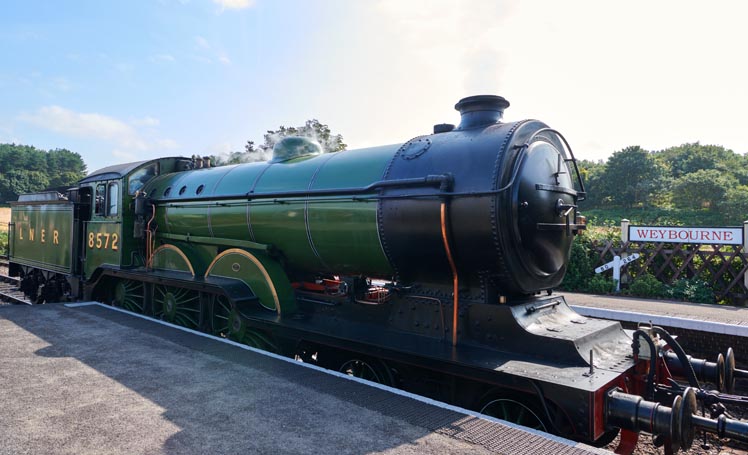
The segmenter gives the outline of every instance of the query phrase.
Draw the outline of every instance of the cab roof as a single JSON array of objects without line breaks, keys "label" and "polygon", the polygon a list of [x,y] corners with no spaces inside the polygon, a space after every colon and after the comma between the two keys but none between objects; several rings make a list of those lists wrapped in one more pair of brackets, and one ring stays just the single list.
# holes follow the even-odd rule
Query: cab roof
[{"label": "cab roof", "polygon": [[80,184],[104,180],[118,179],[126,176],[144,165],[170,159],[190,159],[185,157],[175,156],[164,157],[128,163],[119,164],[110,166],[94,171],[82,179],[78,183]]},{"label": "cab roof", "polygon": [[87,183],[93,181],[105,180],[121,178],[130,173],[142,165],[152,161],[159,161],[157,160],[145,160],[136,162],[114,165],[103,168],[93,172],[78,182],[81,183]]}]

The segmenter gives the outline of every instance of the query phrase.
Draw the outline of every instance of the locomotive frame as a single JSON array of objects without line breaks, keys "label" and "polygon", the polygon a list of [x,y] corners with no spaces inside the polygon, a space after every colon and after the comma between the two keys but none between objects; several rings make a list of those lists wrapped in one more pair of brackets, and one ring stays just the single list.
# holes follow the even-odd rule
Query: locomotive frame
[{"label": "locomotive frame", "polygon": [[[586,226],[576,207],[585,194],[572,152],[562,135],[539,121],[500,122],[508,101],[495,95],[464,98],[456,106],[462,116],[460,126],[436,125],[432,135],[420,136],[401,144],[322,155],[319,145],[302,138],[288,138],[277,145],[271,162],[213,168],[204,159],[172,157],[108,167],[88,175],[64,196],[51,193],[24,195],[11,206],[10,274],[22,277],[22,289],[38,302],[75,298],[94,299],[308,362],[405,389],[582,441],[603,445],[622,430],[621,453],[631,452],[640,431],[656,434],[671,452],[691,445],[694,427],[747,440],[748,425],[718,411],[720,402],[744,402],[722,392],[731,392],[735,377],[748,374],[736,368],[731,350],[715,362],[687,358],[673,337],[658,328],[624,331],[619,323],[585,318],[575,313],[553,289],[563,278],[573,237]],[[696,398],[716,409],[713,420],[694,416]],[[702,390],[699,381],[712,381],[721,392]]]}]

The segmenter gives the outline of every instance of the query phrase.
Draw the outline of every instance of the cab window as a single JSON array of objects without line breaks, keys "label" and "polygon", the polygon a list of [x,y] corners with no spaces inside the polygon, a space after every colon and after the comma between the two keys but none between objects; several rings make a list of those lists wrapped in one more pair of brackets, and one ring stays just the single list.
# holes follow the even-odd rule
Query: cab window
[{"label": "cab window", "polygon": [[96,186],[95,199],[95,214],[99,216],[105,216],[106,203],[106,185],[102,183]]},{"label": "cab window", "polygon": [[158,163],[156,162],[134,172],[129,178],[128,191],[129,195],[133,195],[144,186],[147,182],[158,174]]},{"label": "cab window", "polygon": [[108,185],[107,200],[107,216],[116,216],[118,213],[119,186],[119,185],[116,181]]},{"label": "cab window", "polygon": [[95,206],[94,211],[95,215],[103,217],[108,216],[118,216],[119,188],[119,182],[110,182],[109,184],[101,183],[97,184],[95,194]]}]

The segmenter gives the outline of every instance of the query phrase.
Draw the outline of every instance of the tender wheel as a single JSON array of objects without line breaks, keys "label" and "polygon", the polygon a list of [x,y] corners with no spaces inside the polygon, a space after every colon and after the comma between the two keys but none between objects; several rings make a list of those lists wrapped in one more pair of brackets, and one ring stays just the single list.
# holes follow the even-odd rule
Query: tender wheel
[{"label": "tender wheel", "polygon": [[542,412],[536,405],[531,398],[524,398],[520,392],[514,396],[507,393],[498,393],[489,396],[481,401],[482,405],[479,407],[480,413],[512,423],[534,429],[550,433],[551,429],[546,418],[542,417]]},{"label": "tender wheel", "polygon": [[342,373],[365,380],[378,383],[389,386],[394,385],[394,378],[390,369],[381,360],[364,357],[352,358],[343,362],[337,370]]},{"label": "tender wheel", "polygon": [[153,302],[154,304],[154,316],[161,319],[190,328],[195,329],[199,328],[201,323],[202,308],[200,296],[197,292],[180,288],[168,286],[155,286]]},{"label": "tender wheel", "polygon": [[111,303],[115,306],[130,311],[143,314],[146,312],[145,303],[145,286],[142,282],[127,280],[118,280],[115,284],[112,293],[112,298]]}]

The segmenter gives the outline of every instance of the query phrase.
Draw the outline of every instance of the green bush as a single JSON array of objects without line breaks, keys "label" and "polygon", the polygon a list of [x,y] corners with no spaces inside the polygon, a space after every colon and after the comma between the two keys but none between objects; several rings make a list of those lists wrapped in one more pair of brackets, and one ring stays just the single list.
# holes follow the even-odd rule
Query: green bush
[{"label": "green bush", "polygon": [[[594,267],[599,264],[599,253],[596,249],[596,245],[603,245],[611,241],[613,251],[621,247],[620,231],[616,223],[605,221],[606,227],[588,225],[587,231],[575,239],[572,246],[566,274],[561,288],[566,291],[600,294],[612,294],[615,290],[615,283],[610,276],[610,272],[595,276]],[[706,281],[699,279],[681,279],[670,285],[660,281],[648,271],[633,269],[634,280],[628,287],[622,290],[622,294],[638,297],[658,299],[669,298],[700,303],[716,303],[714,290]],[[654,270],[662,266],[664,258],[657,256],[648,270]],[[649,214],[661,219],[667,215],[667,210],[652,210]],[[733,266],[740,270],[743,264],[741,258],[736,258]],[[672,263],[679,267],[682,263],[682,258],[674,258]],[[612,253],[608,253],[602,262],[612,259]],[[653,244],[646,248],[654,250]],[[698,264],[699,258],[695,258],[694,262]],[[675,225],[683,223],[671,223]]]},{"label": "green bush", "polygon": [[667,292],[667,296],[674,299],[682,300],[699,303],[715,303],[715,298],[714,291],[708,283],[702,280],[681,278],[668,287]]},{"label": "green bush", "polygon": [[586,288],[586,292],[594,294],[603,295],[610,294],[615,292],[616,286],[616,282],[611,279],[601,275],[597,275],[592,278],[588,281]]},{"label": "green bush", "polygon": [[5,255],[9,252],[7,250],[8,242],[8,233],[6,232],[0,232],[0,255]]},{"label": "green bush", "polygon": [[666,285],[651,274],[645,273],[638,276],[635,279],[624,292],[625,294],[639,297],[652,298],[660,298],[665,297],[667,292]]},{"label": "green bush", "polygon": [[590,251],[590,243],[578,240],[572,245],[568,267],[562,285],[565,290],[574,291],[582,291],[586,289],[589,281],[594,272]]}]

